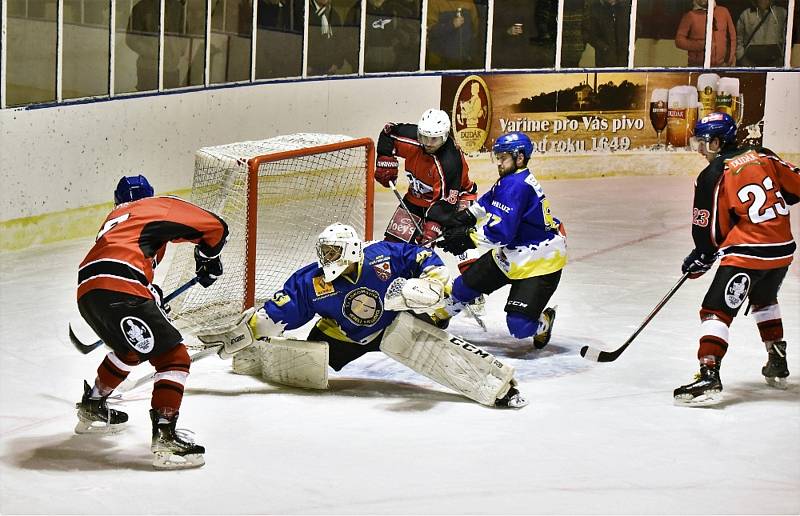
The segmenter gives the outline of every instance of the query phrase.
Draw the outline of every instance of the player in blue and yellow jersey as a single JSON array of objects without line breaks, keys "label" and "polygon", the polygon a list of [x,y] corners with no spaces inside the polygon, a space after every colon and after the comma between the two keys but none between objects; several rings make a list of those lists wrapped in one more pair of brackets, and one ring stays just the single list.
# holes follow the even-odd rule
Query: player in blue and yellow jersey
[{"label": "player in blue and yellow jersey", "polygon": [[512,132],[499,136],[492,149],[500,177],[488,192],[481,196],[477,203],[466,210],[454,212],[443,204],[438,204],[430,210],[428,216],[440,221],[445,228],[442,248],[456,255],[472,248],[489,249],[454,281],[452,289],[452,302],[446,309],[452,314],[458,313],[464,305],[482,294],[488,294],[507,284],[512,284],[505,308],[507,325],[513,337],[521,339],[533,336],[535,348],[542,349],[549,341],[555,316],[555,309],[545,307],[558,286],[563,268],[567,262],[566,238],[562,223],[551,214],[550,205],[540,184],[527,167],[534,147],[528,136],[521,132]]}]

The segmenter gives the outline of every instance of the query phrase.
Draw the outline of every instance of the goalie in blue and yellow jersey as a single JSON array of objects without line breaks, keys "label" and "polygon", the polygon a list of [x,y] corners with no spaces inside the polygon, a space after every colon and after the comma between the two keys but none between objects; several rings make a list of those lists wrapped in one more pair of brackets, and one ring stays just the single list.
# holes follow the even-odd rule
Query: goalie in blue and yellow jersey
[{"label": "goalie in blue and yellow jersey", "polygon": [[[250,363],[257,363],[261,370],[248,372],[262,375],[271,381],[300,387],[327,388],[327,366],[337,371],[368,352],[380,351],[418,372],[484,405],[518,408],[527,404],[517,390],[512,367],[504,364],[487,352],[427,322],[439,316],[449,317],[444,309],[449,274],[441,259],[430,249],[412,244],[389,242],[363,243],[353,227],[337,223],[325,229],[318,238],[316,245],[318,261],[296,270],[262,307],[245,311],[238,323],[221,333],[197,335],[206,345],[219,345],[221,358],[234,357],[234,370],[238,372],[236,359],[255,354]],[[305,340],[281,338],[284,331],[300,328],[317,316],[321,316]],[[421,319],[405,312],[423,314]]]},{"label": "goalie in blue and yellow jersey", "polygon": [[507,327],[513,336],[520,339],[532,337],[534,346],[539,350],[549,343],[556,310],[545,307],[558,286],[563,268],[567,262],[566,238],[562,223],[551,214],[550,205],[540,184],[527,167],[534,147],[528,136],[521,132],[513,132],[499,136],[492,149],[500,177],[488,192],[481,196],[476,204],[463,211],[454,212],[446,204],[438,203],[429,210],[428,217],[439,221],[445,228],[442,249],[457,255],[473,248],[488,250],[453,282],[451,301],[445,309],[453,316],[468,303],[482,294],[488,294],[509,283],[511,287],[505,307]]}]

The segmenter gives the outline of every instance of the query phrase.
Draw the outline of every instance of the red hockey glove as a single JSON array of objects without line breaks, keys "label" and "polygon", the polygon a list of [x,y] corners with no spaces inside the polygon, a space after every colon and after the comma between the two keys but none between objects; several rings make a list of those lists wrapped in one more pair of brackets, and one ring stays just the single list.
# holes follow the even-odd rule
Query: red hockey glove
[{"label": "red hockey glove", "polygon": [[438,223],[432,220],[428,220],[423,224],[422,229],[422,234],[418,244],[422,245],[426,245],[433,242],[437,238],[442,234],[442,226]]},{"label": "red hockey glove", "polygon": [[396,182],[398,174],[398,162],[396,158],[392,156],[379,156],[376,163],[375,178],[379,183],[385,187],[389,187],[389,182]]}]

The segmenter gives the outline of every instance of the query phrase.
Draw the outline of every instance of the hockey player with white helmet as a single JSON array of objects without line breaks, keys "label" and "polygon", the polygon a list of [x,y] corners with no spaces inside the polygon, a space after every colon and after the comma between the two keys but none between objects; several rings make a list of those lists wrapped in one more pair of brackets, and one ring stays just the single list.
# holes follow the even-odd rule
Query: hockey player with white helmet
[{"label": "hockey player with white helmet", "polygon": [[[398,207],[387,227],[385,234],[386,240],[416,243],[430,242],[441,234],[441,225],[427,218],[426,212],[432,203],[441,200],[463,209],[476,199],[477,186],[470,179],[468,173],[469,167],[463,154],[450,135],[451,123],[447,113],[438,109],[427,109],[416,124],[388,123],[378,137],[375,179],[387,188],[397,182],[399,165],[397,157],[405,158],[405,172],[409,185],[403,201],[410,215],[402,205]],[[414,218],[422,230],[421,235],[409,217]]]},{"label": "hockey player with white helmet", "polygon": [[467,210],[455,212],[445,203],[436,203],[429,211],[429,216],[445,226],[443,249],[456,255],[472,248],[489,249],[453,282],[451,302],[446,309],[453,315],[478,296],[491,293],[505,285],[512,285],[505,307],[507,326],[512,336],[521,339],[532,337],[534,346],[540,350],[550,341],[556,309],[545,307],[559,284],[562,271],[567,262],[566,239],[562,224],[551,213],[550,204],[537,180],[527,167],[534,147],[527,135],[521,132],[512,132],[499,136],[492,148],[500,177],[490,190]]},{"label": "hockey player with white helmet", "polygon": [[[412,244],[381,241],[364,244],[351,226],[335,223],[321,232],[316,244],[317,262],[304,266],[290,276],[279,291],[254,313],[253,309],[246,311],[236,325],[222,332],[197,336],[208,345],[221,345],[220,357],[234,356],[234,371],[238,361],[256,363],[264,377],[277,383],[310,388],[327,389],[327,367],[339,371],[347,364],[369,352],[381,351],[419,373],[484,405],[518,408],[527,404],[517,390],[512,368],[481,349],[405,312],[431,313],[444,307],[448,272],[442,261],[431,249]],[[304,341],[280,338],[284,331],[296,329],[311,321],[318,314],[320,318]]]}]

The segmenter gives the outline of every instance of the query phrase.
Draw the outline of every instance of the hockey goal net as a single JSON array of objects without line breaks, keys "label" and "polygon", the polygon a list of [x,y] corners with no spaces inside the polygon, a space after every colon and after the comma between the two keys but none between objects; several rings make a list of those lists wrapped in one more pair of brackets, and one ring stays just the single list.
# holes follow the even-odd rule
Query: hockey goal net
[{"label": "hockey goal net", "polygon": [[[316,260],[315,241],[320,232],[331,223],[340,222],[351,225],[367,240],[372,239],[374,152],[374,144],[370,138],[356,139],[340,135],[302,133],[204,148],[196,152],[191,201],[221,216],[229,226],[229,240],[222,253],[224,273],[210,288],[193,287],[171,303],[171,316],[176,327],[191,333],[220,327],[234,322],[243,309],[262,303],[278,290],[295,270]],[[163,283],[164,293],[171,292],[194,277],[193,245],[175,245],[175,253]]]}]

